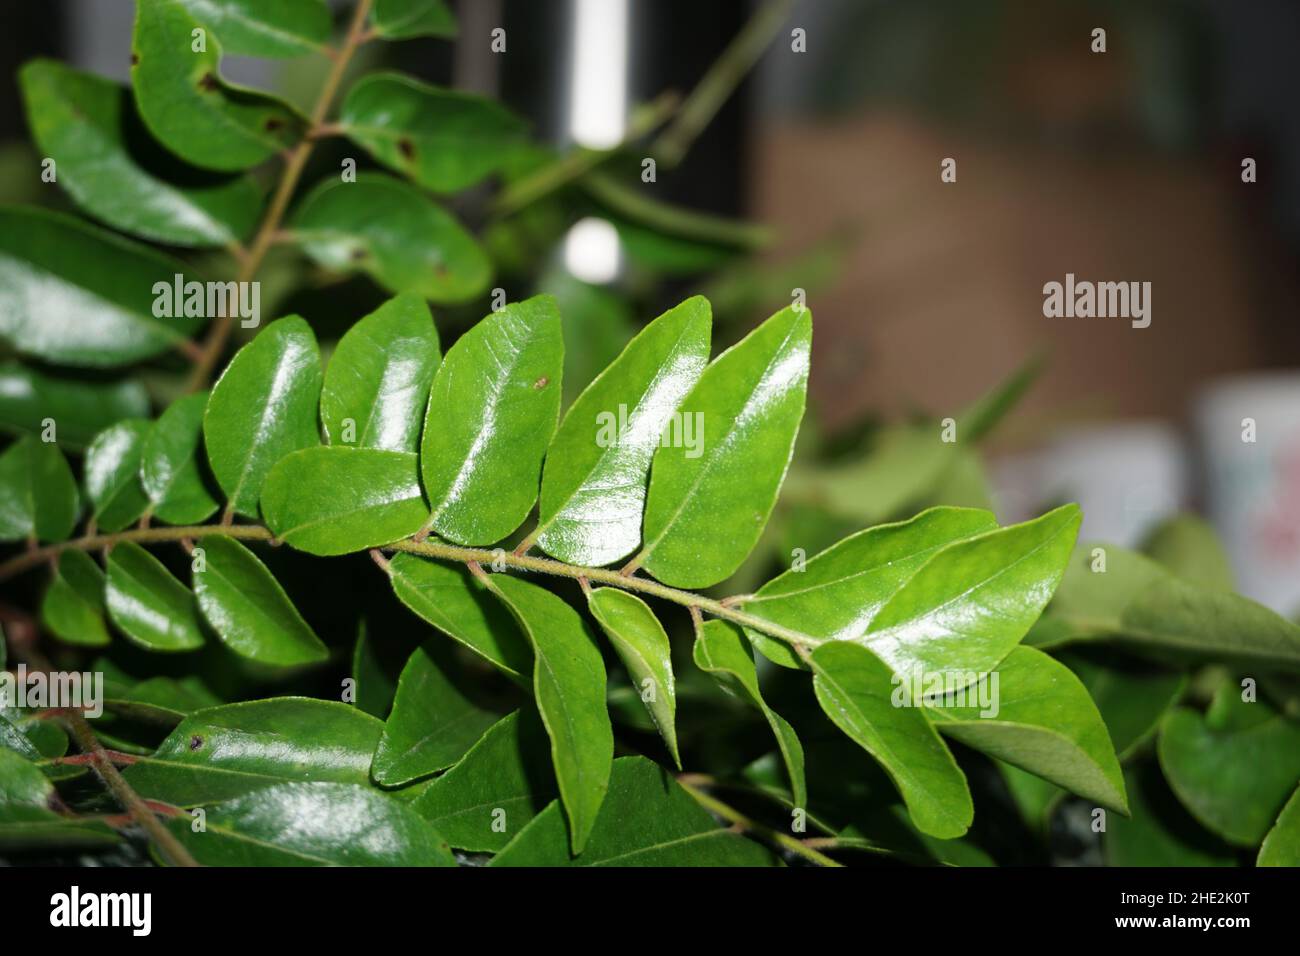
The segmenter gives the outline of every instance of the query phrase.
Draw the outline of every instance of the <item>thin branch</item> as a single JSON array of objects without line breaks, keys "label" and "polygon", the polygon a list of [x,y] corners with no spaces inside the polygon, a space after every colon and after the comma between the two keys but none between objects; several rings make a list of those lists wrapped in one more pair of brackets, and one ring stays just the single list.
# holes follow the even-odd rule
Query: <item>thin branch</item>
[{"label": "thin branch", "polygon": [[[310,115],[310,124],[303,138],[288,155],[280,180],[267,212],[249,249],[242,261],[237,277],[240,282],[250,282],[257,273],[268,250],[273,242],[312,150],[324,127],[324,122],[348,66],[356,50],[366,39],[366,21],[372,0],[358,0],[344,43],[333,58],[332,67]],[[235,319],[234,314],[222,314],[215,319],[212,328],[195,361],[189,384],[189,391],[198,391],[206,386],[232,332]]]},{"label": "thin branch", "polygon": [[74,709],[66,712],[69,726],[82,752],[91,758],[91,766],[120,804],[145,831],[173,866],[198,867],[198,863],[119,773],[112,758],[96,737],[86,718]]},{"label": "thin branch", "polygon": [[753,820],[734,808],[699,789],[691,783],[678,776],[678,782],[701,806],[728,821],[740,829],[801,857],[819,866],[828,867],[843,867],[841,864],[791,836]]},{"label": "thin branch", "polygon": [[[402,552],[465,564],[474,572],[475,566],[501,564],[510,569],[534,572],[577,580],[585,579],[591,584],[612,586],[653,596],[755,629],[805,652],[821,642],[812,636],[742,611],[721,601],[667,586],[651,579],[625,575],[611,568],[590,568],[568,564],[551,559],[496,550],[458,546],[439,541],[407,539],[384,546],[381,550]],[[0,565],[0,581],[50,560],[69,549],[94,550],[125,541],[144,543],[173,542],[219,534],[241,539],[274,542],[272,531],[260,525],[234,524],[133,529],[115,533],[89,536],[52,545],[21,554]]]}]

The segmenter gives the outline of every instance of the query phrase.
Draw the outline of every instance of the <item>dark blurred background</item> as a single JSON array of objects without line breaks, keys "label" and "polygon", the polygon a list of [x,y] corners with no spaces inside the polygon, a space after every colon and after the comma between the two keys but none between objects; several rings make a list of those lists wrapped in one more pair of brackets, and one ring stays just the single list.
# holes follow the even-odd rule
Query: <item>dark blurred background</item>
[{"label": "dark blurred background", "polygon": [[[1036,353],[1047,357],[1046,371],[994,446],[994,488],[1003,518],[1019,518],[1053,498],[1081,500],[1087,535],[1132,544],[1159,518],[1188,507],[1205,511],[1224,537],[1246,593],[1287,611],[1300,605],[1300,189],[1300,2],[1282,0],[796,0],[761,60],[676,169],[662,171],[656,196],[698,209],[755,219],[774,229],[773,262],[784,262],[833,235],[845,243],[834,273],[804,282],[817,320],[812,391],[820,423],[829,432],[851,428],[866,415],[950,414]],[[459,41],[417,40],[368,51],[432,82],[500,96],[554,144],[608,145],[621,139],[631,108],[666,89],[689,91],[761,4],[672,0],[461,0]],[[131,0],[51,0],[7,5],[0,40],[0,199],[25,199],[34,169],[13,72],[24,59],[43,53],[125,81],[133,10]],[[1151,325],[1140,330],[1121,318],[1047,318],[1042,287],[1069,273],[1084,281],[1151,282]],[[590,230],[570,237],[569,266],[581,279],[618,286],[617,237]],[[228,76],[297,98],[317,82],[292,64],[228,62]],[[507,29],[508,55],[492,54],[486,38],[497,25]],[[941,181],[941,161],[956,160],[956,182]],[[1242,182],[1246,158],[1255,160],[1256,182]],[[1092,51],[1097,28],[1105,30],[1106,52]]]}]

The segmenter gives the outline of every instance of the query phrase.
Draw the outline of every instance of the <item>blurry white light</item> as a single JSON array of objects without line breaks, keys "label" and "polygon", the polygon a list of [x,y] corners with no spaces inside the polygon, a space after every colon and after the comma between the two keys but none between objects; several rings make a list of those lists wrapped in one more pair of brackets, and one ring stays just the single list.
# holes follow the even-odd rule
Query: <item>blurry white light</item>
[{"label": "blurry white light", "polygon": [[614,226],[606,220],[588,217],[576,222],[566,236],[564,244],[564,263],[569,272],[575,277],[583,281],[594,284],[608,283],[617,277],[620,266],[620,251],[618,234]]},{"label": "blurry white light", "polygon": [[626,119],[628,74],[628,40],[629,0],[572,0],[572,45],[568,129],[570,139],[584,146],[600,149],[613,147],[623,139]]}]

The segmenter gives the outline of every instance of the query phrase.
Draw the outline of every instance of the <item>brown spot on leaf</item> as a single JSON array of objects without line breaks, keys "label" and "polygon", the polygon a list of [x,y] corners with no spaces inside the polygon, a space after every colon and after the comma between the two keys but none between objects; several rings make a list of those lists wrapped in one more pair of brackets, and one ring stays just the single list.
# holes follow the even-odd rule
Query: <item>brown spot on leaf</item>
[{"label": "brown spot on leaf", "polygon": [[540,390],[546,387],[549,383],[549,379],[547,376],[543,376],[534,383],[533,388],[536,390]]},{"label": "brown spot on leaf", "polygon": [[204,742],[202,737],[199,735],[194,735],[190,738],[189,747],[190,751],[196,751],[202,748]]},{"label": "brown spot on leaf", "polygon": [[269,117],[264,123],[264,128],[269,132],[275,132],[283,128],[283,122],[279,119],[275,117]]},{"label": "brown spot on leaf", "polygon": [[365,259],[367,255],[367,251],[363,248],[356,248],[351,252],[350,257],[353,261],[357,261]]},{"label": "brown spot on leaf", "polygon": [[403,157],[409,160],[414,158],[415,154],[415,148],[413,143],[407,138],[402,138],[398,140],[397,145],[399,151]]},{"label": "brown spot on leaf", "polygon": [[218,89],[219,85],[216,79],[212,73],[208,72],[201,77],[198,84],[200,89],[207,91],[214,91]]},{"label": "brown spot on leaf", "polygon": [[131,55],[131,65],[134,66],[139,64],[140,58],[138,54],[133,52]]}]

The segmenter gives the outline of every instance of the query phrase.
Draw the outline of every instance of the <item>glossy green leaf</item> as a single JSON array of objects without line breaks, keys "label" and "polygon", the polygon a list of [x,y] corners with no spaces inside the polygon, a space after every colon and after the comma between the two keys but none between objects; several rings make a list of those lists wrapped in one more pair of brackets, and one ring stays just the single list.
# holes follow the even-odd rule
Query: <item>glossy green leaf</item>
[{"label": "glossy green leaf", "polygon": [[455,860],[442,837],[412,809],[370,789],[344,783],[320,782],[277,784],[207,808],[204,831],[195,833],[187,816],[169,822],[169,828],[200,864],[208,866],[382,866],[395,867],[456,866]]},{"label": "glossy green leaf", "polygon": [[643,548],[635,561],[664,583],[679,587],[702,588],[722,581],[739,567],[763,531],[787,469],[803,411],[811,341],[811,312],[787,307],[719,357],[706,370],[679,408],[683,440],[667,443],[655,453],[646,504]]},{"label": "glossy green leaf", "polygon": [[1110,545],[1083,544],[1073,556],[1049,612],[1064,632],[1060,639],[1077,640],[1119,639],[1166,654],[1246,662],[1279,664],[1293,669],[1300,665],[1300,626],[1242,596],[1181,579],[1145,556]]},{"label": "glossy green leaf", "polygon": [[41,603],[41,620],[45,627],[66,643],[88,646],[104,646],[111,641],[105,622],[105,574],[85,551],[69,549],[59,556],[55,573]]},{"label": "glossy green leaf", "polygon": [[135,381],[89,382],[46,375],[13,362],[0,363],[0,430],[39,435],[52,425],[59,445],[71,450],[82,450],[104,428],[123,419],[143,417],[149,413],[149,398],[142,385]]},{"label": "glossy green leaf", "polygon": [[37,209],[12,207],[0,208],[0,338],[21,352],[64,365],[113,368],[151,357],[184,343],[205,323],[203,316],[156,317],[156,283],[173,285],[175,276],[187,272],[184,264],[155,251],[96,228],[68,215]]},{"label": "glossy green leaf", "polygon": [[203,49],[195,50],[199,43],[194,31],[203,29],[181,0],[137,0],[132,50],[132,83],[139,112],[152,134],[173,153],[201,168],[225,171],[245,170],[296,144],[305,131],[305,120],[286,104],[263,93],[228,84],[220,77],[221,43],[211,32],[203,33]]},{"label": "glossy green leaf", "polygon": [[566,414],[547,455],[542,481],[536,538],[545,551],[563,562],[597,567],[630,555],[640,542],[647,478],[662,437],[676,425],[680,437],[682,420],[674,417],[680,403],[697,381],[708,360],[711,320],[709,303],[697,295],[652,321],[581,395]]},{"label": "glossy green leaf", "polygon": [[396,597],[419,617],[511,676],[520,679],[532,673],[532,655],[527,638],[520,632],[512,617],[463,566],[442,563],[403,553],[395,554],[387,567]]},{"label": "glossy green leaf", "polygon": [[6,750],[17,754],[28,760],[40,760],[42,755],[35,742],[13,721],[6,714],[7,708],[0,708],[0,750]]},{"label": "glossy green leaf", "polygon": [[629,592],[607,587],[589,592],[588,607],[618,653],[635,689],[679,770],[681,766],[675,723],[676,695],[669,639],[663,627],[645,602]]},{"label": "glossy green leaf", "polygon": [[372,23],[376,33],[380,36],[390,40],[396,40],[419,36],[431,36],[447,38],[456,37],[457,27],[455,18],[444,0],[375,0],[372,16]]},{"label": "glossy green leaf", "polygon": [[0,453],[0,541],[15,541],[30,538],[41,541],[62,541],[69,537],[75,526],[80,508],[77,487],[69,465],[56,444],[42,441],[33,436],[24,436]]},{"label": "glossy green leaf", "polygon": [[607,789],[614,746],[612,729],[605,703],[606,676],[603,659],[584,622],[570,606],[554,594],[534,584],[506,575],[493,575],[487,583],[513,613],[533,647],[535,659],[533,687],[537,705],[551,741],[551,754],[561,797],[570,827],[570,842],[574,853],[580,853],[590,834]]},{"label": "glossy green leaf", "polygon": [[113,623],[129,638],[146,649],[157,651],[188,651],[202,646],[204,638],[194,597],[157,559],[138,544],[128,541],[116,544],[106,559],[107,573],[105,603]]},{"label": "glossy green leaf", "polygon": [[213,388],[204,416],[203,431],[210,468],[236,513],[256,518],[263,483],[272,466],[291,452],[319,444],[317,410],[322,380],[319,351],[313,331],[303,319],[293,315],[270,323],[259,335],[239,350]]},{"label": "glossy green leaf", "polygon": [[498,852],[556,796],[554,773],[548,760],[548,744],[545,728],[532,710],[513,713],[494,724],[454,767],[434,780],[412,804],[452,846],[469,851]]},{"label": "glossy green leaf", "polygon": [[1300,788],[1290,798],[1262,843],[1257,862],[1257,866],[1300,867]]},{"label": "glossy green leaf", "polygon": [[392,299],[351,327],[337,344],[325,372],[320,404],[322,424],[329,444],[409,452],[418,452],[421,424],[433,378],[441,359],[439,338],[427,305],[418,295],[405,294]]},{"label": "glossy green leaf", "polygon": [[933,556],[887,601],[872,620],[862,642],[899,674],[982,674],[992,669],[1022,638],[1052,596],[1069,559],[1081,518],[1077,505],[1065,505],[1037,519],[950,544]]},{"label": "glossy green leaf", "polygon": [[293,233],[305,252],[322,267],[342,272],[362,271],[392,293],[411,292],[438,303],[460,303],[474,298],[486,288],[491,276],[491,265],[474,238],[446,211],[416,189],[384,174],[359,174],[355,182],[346,183],[331,178],[304,199],[293,223]]},{"label": "glossy green leaf", "polygon": [[322,51],[328,43],[332,26],[329,8],[323,0],[179,0],[193,18],[216,34],[224,51],[232,55],[275,58],[296,56]]},{"label": "glossy green leaf", "polygon": [[452,661],[436,647],[426,644],[414,652],[402,672],[392,710],[374,756],[371,772],[376,782],[389,787],[399,786],[444,769],[457,762],[501,716],[480,706],[460,691],[449,675]]},{"label": "glossy green leaf", "polygon": [[774,735],[785,767],[795,807],[806,808],[808,800],[804,766],[804,752],[798,736],[790,724],[768,706],[761,693],[751,648],[742,631],[730,622],[711,619],[698,628],[693,653],[695,664],[715,677],[724,689],[748,701],[762,713]]},{"label": "glossy green leaf", "polygon": [[106,533],[120,531],[133,523],[145,513],[150,503],[141,481],[141,466],[145,440],[151,429],[150,423],[142,420],[127,420],[112,426],[97,436],[87,451],[84,469],[85,490],[92,507],[92,514],[98,528]]},{"label": "glossy green leaf", "polygon": [[251,178],[221,176],[183,168],[153,144],[138,118],[130,90],[96,76],[76,71],[55,61],[42,59],[26,63],[19,75],[32,134],[44,155],[54,161],[59,183],[86,212],[109,225],[153,241],[182,246],[225,246],[244,239],[255,226],[262,202],[261,192]]},{"label": "glossy green leaf", "polygon": [[296,781],[346,783],[369,786],[369,763],[384,727],[380,721],[343,703],[303,698],[282,697],[225,705],[192,713],[173,730],[153,755],[138,760],[124,771],[127,780],[142,796],[184,807],[227,800],[282,783]]},{"label": "glossy green leaf", "polygon": [[414,453],[362,448],[327,446],[303,449],[285,456],[268,474],[262,493],[262,509],[269,527],[281,540],[301,550],[320,555],[337,555],[380,546],[408,537],[420,530],[428,514],[419,483],[419,459]]},{"label": "glossy green leaf", "polygon": [[354,682],[354,698],[351,702],[361,710],[382,720],[388,714],[395,696],[398,674],[391,669],[388,658],[387,648],[371,635],[367,621],[363,618],[359,623],[351,660],[351,678]]},{"label": "glossy green leaf", "polygon": [[199,524],[217,511],[219,504],[205,483],[199,459],[199,448],[208,393],[201,392],[177,398],[155,421],[144,439],[141,454],[141,483],[150,501],[150,513],[154,518],[173,525]]},{"label": "glossy green leaf", "polygon": [[296,609],[284,590],[264,564],[245,546],[227,536],[207,536],[199,544],[203,552],[203,561],[193,572],[194,593],[204,617],[226,646],[242,657],[272,666],[291,666],[321,662],[329,658],[328,650]]},{"label": "glossy green leaf", "polygon": [[[808,560],[800,569],[792,568],[765,584],[743,607],[750,614],[823,640],[861,638],[881,608],[917,570],[946,545],[998,528],[995,517],[985,510],[942,507],[928,510],[905,522],[878,526],[852,535]],[[799,662],[785,644],[773,649],[772,640],[753,628],[746,630],[759,649],[776,662],[799,667]]]},{"label": "glossy green leaf", "polygon": [[990,675],[952,695],[939,694],[932,700],[923,684],[927,715],[942,734],[1050,781],[1071,792],[1123,813],[1128,811],[1121,771],[1105,724],[1080,680],[1065,666],[1034,648],[1018,647],[1012,650]]},{"label": "glossy green leaf", "polygon": [[75,847],[91,848],[111,845],[119,841],[118,835],[103,823],[96,821],[79,821],[56,813],[51,807],[55,794],[52,785],[40,769],[16,752],[0,747],[0,851],[6,852]]},{"label": "glossy green leaf", "polygon": [[512,150],[525,142],[526,124],[494,100],[472,94],[432,86],[397,72],[370,73],[351,88],[342,105],[338,121],[344,134],[370,152],[381,163],[435,192],[448,193],[466,189],[502,167]]},{"label": "glossy green leaf", "polygon": [[524,521],[537,498],[542,461],[558,421],[564,348],[560,320],[553,298],[542,296],[504,306],[474,326],[448,351],[434,379],[422,438],[421,465],[424,488],[431,506],[428,525],[441,537],[462,544],[487,546],[507,536]]},{"label": "glossy green leaf", "polygon": [[1188,811],[1207,828],[1234,844],[1250,847],[1260,844],[1300,779],[1300,724],[1275,711],[1262,701],[1250,703],[1240,701],[1240,689],[1230,685],[1224,691],[1232,697],[1231,709],[1243,712],[1238,726],[1214,727],[1205,717],[1187,708],[1174,708],[1163,719],[1158,740],[1159,763],[1169,784]]},{"label": "glossy green leaf", "polygon": [[627,757],[614,761],[607,798],[583,852],[571,856],[559,803],[548,805],[491,863],[497,866],[779,866],[781,860],[764,847],[718,825],[708,813],[660,767],[644,757]]},{"label": "glossy green leaf", "polygon": [[893,697],[899,685],[888,665],[861,645],[836,640],[817,647],[811,655],[815,693],[824,712],[843,731],[878,761],[901,793],[914,825],[926,834],[946,840],[964,835],[973,820],[973,805],[964,775],[920,707],[894,706]]}]

